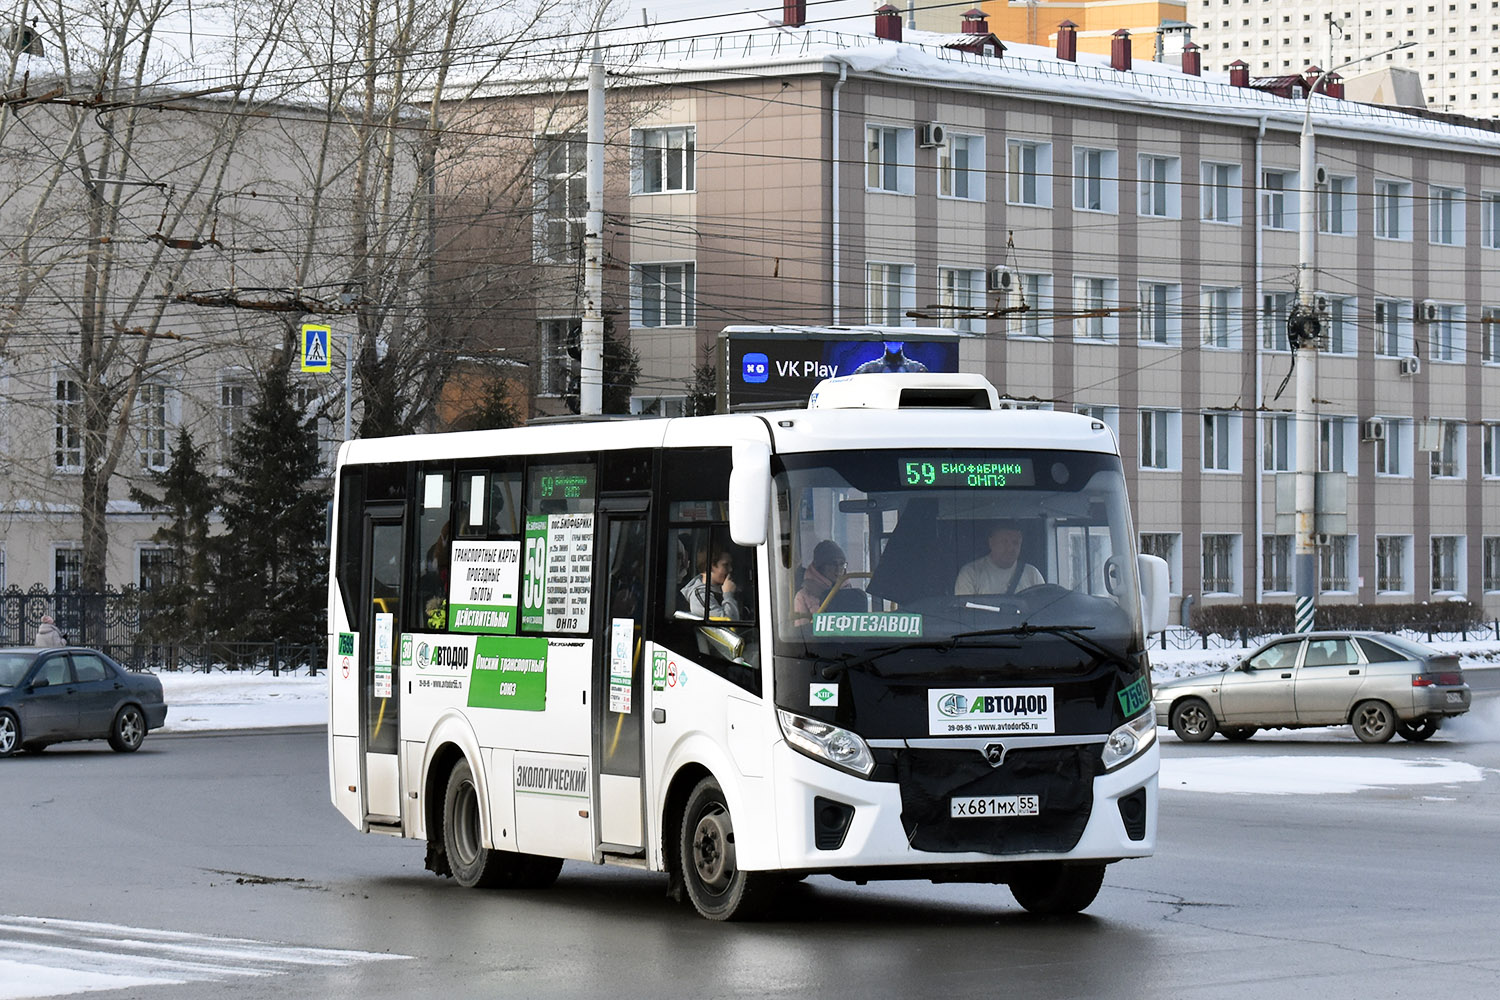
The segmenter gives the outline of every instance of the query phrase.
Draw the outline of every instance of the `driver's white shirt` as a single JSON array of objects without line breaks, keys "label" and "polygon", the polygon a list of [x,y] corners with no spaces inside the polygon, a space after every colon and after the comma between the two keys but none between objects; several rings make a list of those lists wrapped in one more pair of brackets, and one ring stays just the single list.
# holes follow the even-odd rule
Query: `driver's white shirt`
[{"label": "driver's white shirt", "polygon": [[[959,571],[954,588],[955,595],[988,594],[1003,594],[1011,591],[1010,582],[1016,566],[998,567],[987,554],[967,564]],[[1018,591],[1043,584],[1045,580],[1040,571],[1030,564],[1024,564],[1013,591]]]}]

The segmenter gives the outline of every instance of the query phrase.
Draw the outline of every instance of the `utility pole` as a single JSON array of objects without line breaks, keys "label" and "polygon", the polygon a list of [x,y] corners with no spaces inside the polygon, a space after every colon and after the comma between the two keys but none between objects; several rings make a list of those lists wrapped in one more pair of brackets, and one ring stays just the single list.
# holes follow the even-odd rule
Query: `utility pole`
[{"label": "utility pole", "polygon": [[584,307],[582,311],[580,339],[579,414],[586,416],[602,414],[602,391],[604,326],[602,306],[603,280],[603,206],[605,138],[604,68],[601,49],[596,36],[588,77],[587,108],[586,191],[587,209],[584,238]]}]

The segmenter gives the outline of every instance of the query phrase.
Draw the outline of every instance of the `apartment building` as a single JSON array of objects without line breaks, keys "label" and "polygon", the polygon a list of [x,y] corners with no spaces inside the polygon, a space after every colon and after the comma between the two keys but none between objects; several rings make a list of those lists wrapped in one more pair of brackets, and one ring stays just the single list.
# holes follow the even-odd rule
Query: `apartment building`
[{"label": "apartment building", "polygon": [[[606,310],[642,358],[637,404],[668,413],[727,324],[776,323],[943,325],[962,330],[961,366],[982,373],[1018,404],[1091,412],[1117,430],[1128,470],[1143,547],[1168,560],[1174,594],[1201,604],[1291,600],[1293,537],[1277,516],[1278,476],[1296,467],[1286,314],[1295,300],[1302,187],[1316,185],[1318,246],[1314,288],[1326,328],[1317,381],[1318,466],[1347,482],[1346,524],[1320,540],[1321,601],[1391,603],[1466,598],[1500,611],[1500,281],[1500,136],[1488,131],[1315,94],[1309,110],[1318,139],[1317,177],[1299,176],[1299,135],[1309,103],[1256,88],[1243,66],[1232,76],[1202,73],[1191,49],[1175,65],[1132,61],[1127,43],[1109,60],[1080,53],[1063,31],[1056,47],[968,45],[908,31],[886,10],[866,34],[797,28],[798,3],[790,0],[784,28],[614,50],[606,171]],[[568,126],[553,118],[537,135],[537,253],[556,269],[540,282],[530,313],[511,316],[513,338],[539,340],[542,404],[566,377],[562,342],[578,322],[577,255],[566,233],[581,234],[581,116]],[[979,40],[992,33],[979,17],[969,30]]]}]

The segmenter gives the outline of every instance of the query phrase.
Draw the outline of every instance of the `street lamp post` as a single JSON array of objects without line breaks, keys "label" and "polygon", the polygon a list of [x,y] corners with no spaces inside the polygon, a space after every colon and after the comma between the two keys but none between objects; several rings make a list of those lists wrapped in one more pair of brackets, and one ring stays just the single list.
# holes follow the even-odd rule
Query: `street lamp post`
[{"label": "street lamp post", "polygon": [[1315,617],[1317,567],[1315,537],[1316,508],[1317,417],[1314,398],[1321,322],[1314,304],[1313,278],[1316,272],[1317,200],[1316,177],[1316,144],[1311,115],[1314,96],[1323,80],[1336,71],[1416,45],[1411,41],[1319,71],[1309,84],[1300,141],[1299,259],[1297,273],[1298,303],[1288,317],[1287,331],[1296,371],[1296,436],[1295,507],[1296,545],[1294,559],[1295,597],[1294,616],[1296,632],[1311,631]]}]

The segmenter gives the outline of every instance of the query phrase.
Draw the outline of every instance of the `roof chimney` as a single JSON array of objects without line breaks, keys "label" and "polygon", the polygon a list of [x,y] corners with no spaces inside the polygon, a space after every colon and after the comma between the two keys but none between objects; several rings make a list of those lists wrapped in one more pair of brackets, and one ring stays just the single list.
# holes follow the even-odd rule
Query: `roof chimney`
[{"label": "roof chimney", "polygon": [[1236,60],[1229,65],[1230,86],[1243,88],[1249,86],[1249,65],[1242,60]]},{"label": "roof chimney", "polygon": [[1182,72],[1187,75],[1202,76],[1202,58],[1200,48],[1197,44],[1190,41],[1185,44],[1182,55]]},{"label": "roof chimney", "polygon": [[875,34],[877,38],[899,42],[902,38],[902,22],[899,10],[891,4],[885,4],[875,10]]},{"label": "roof chimney", "polygon": [[987,23],[987,16],[985,12],[976,7],[963,14],[962,33],[969,34],[987,35],[990,30]]},{"label": "roof chimney", "polygon": [[1059,23],[1059,29],[1057,35],[1057,56],[1059,60],[1077,62],[1077,25],[1069,19]]},{"label": "roof chimney", "polygon": [[1345,99],[1345,86],[1341,76],[1335,72],[1331,72],[1326,75],[1320,88],[1327,96],[1337,99]]},{"label": "roof chimney", "polygon": [[1132,67],[1132,55],[1129,29],[1121,28],[1112,35],[1111,56],[1111,67],[1118,71],[1130,71]]},{"label": "roof chimney", "polygon": [[803,27],[806,22],[806,14],[807,0],[784,0],[783,15],[783,25],[787,27]]}]

